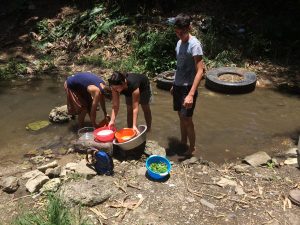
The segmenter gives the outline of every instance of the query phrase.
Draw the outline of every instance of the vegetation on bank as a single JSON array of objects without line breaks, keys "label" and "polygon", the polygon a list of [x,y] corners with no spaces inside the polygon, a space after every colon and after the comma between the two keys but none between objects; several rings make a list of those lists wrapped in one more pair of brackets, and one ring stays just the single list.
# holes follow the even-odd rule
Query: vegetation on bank
[{"label": "vegetation on bank", "polygon": [[42,209],[38,210],[37,212],[27,211],[20,215],[13,221],[12,225],[33,225],[31,224],[40,225],[72,225],[76,224],[81,225],[90,225],[91,223],[85,219],[83,219],[83,215],[81,213],[81,209],[75,210],[75,208],[71,208],[66,205],[60,198],[52,194],[48,196],[46,206]]},{"label": "vegetation on bank", "polygon": [[[234,18],[230,18],[227,14],[231,11],[227,7],[220,16],[209,15],[204,9],[202,14],[197,12],[198,6],[193,7],[193,3],[188,1],[161,1],[157,7],[155,1],[137,2],[128,4],[123,1],[99,1],[93,0],[79,13],[71,14],[60,20],[52,20],[45,18],[36,23],[34,36],[31,47],[47,60],[40,59],[33,66],[31,62],[18,62],[12,59],[8,64],[0,67],[0,79],[10,79],[14,76],[28,73],[28,66],[33,69],[36,74],[55,68],[55,64],[52,60],[63,52],[69,56],[69,60],[79,64],[88,64],[104,68],[145,73],[152,76],[163,71],[175,69],[175,56],[174,49],[177,40],[172,27],[166,23],[171,11],[173,17],[179,8],[183,11],[192,7],[190,11],[194,21],[193,34],[201,40],[205,55],[205,61],[208,68],[214,67],[235,65],[243,67],[246,61],[269,59],[280,59],[285,62],[289,62],[293,59],[294,49],[299,43],[292,38],[290,42],[280,42],[288,40],[288,36],[283,38],[283,28],[271,22],[276,18],[263,19],[259,27],[260,31],[256,31],[257,25],[250,26],[251,20],[255,21],[262,17],[260,9],[256,18],[248,18],[251,12],[256,10],[256,6],[262,4],[255,1],[247,5],[246,3],[240,4],[249,8],[241,8],[233,0],[230,4],[235,12],[235,17],[239,17],[240,23]],[[104,45],[114,45],[110,41],[115,34],[110,34],[116,26],[123,26],[134,31],[127,38],[126,44],[130,48],[123,51],[118,45],[119,57],[107,58],[101,51],[98,55],[80,54],[83,50],[88,51]],[[288,33],[289,37],[293,37],[295,28],[291,27]],[[74,1],[72,2],[80,9],[80,2]],[[277,8],[277,4],[282,1],[276,0],[273,7]],[[286,18],[285,25],[291,23],[290,19]],[[274,31],[273,36],[270,30],[270,25]],[[205,5],[205,0],[198,5]],[[279,24],[284,23],[276,19]],[[219,11],[216,6],[215,11]]]}]

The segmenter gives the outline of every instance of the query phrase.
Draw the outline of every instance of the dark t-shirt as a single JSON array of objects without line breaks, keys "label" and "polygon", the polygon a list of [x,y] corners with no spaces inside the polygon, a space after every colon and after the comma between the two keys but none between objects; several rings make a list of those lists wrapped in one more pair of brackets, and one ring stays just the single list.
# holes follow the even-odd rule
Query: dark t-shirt
[{"label": "dark t-shirt", "polygon": [[104,83],[104,82],[101,78],[96,75],[92,73],[87,72],[83,72],[81,73],[77,73],[67,78],[67,84],[68,88],[74,91],[84,92],[87,91],[87,87],[90,85],[94,85],[96,86],[103,92],[102,87],[101,89],[100,83]]},{"label": "dark t-shirt", "polygon": [[127,89],[122,91],[121,94],[123,94],[127,97],[131,97],[133,92],[138,88],[139,88],[140,92],[141,93],[145,91],[150,91],[150,85],[148,77],[146,75],[142,74],[129,73],[126,77],[128,87]]}]

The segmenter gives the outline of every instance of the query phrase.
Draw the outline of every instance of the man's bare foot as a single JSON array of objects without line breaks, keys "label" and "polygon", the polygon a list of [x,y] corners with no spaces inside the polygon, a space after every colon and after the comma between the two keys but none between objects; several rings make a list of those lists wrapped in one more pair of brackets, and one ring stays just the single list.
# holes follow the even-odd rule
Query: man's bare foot
[{"label": "man's bare foot", "polygon": [[194,146],[193,148],[189,148],[184,154],[186,156],[193,156],[193,154],[194,154],[196,150]]}]

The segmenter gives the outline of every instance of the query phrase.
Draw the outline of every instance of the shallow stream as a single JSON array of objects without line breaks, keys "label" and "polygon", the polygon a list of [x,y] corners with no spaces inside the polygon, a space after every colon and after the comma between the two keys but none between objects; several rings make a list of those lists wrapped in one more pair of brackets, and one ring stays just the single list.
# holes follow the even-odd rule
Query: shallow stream
[{"label": "shallow stream", "polygon": [[[197,154],[207,160],[218,162],[229,161],[260,150],[269,152],[286,147],[285,141],[292,135],[297,135],[300,129],[300,100],[299,96],[284,95],[270,89],[257,89],[251,93],[243,95],[225,95],[212,92],[201,85],[196,108],[194,114],[194,120],[196,132]],[[65,124],[53,124],[37,132],[30,132],[25,129],[26,124],[39,120],[47,120],[51,109],[66,103],[65,93],[63,87],[63,80],[51,79],[45,79],[28,82],[24,81],[18,81],[11,83],[2,82],[0,92],[0,162],[15,161],[20,161],[28,151],[36,149],[58,148],[69,142],[76,134],[76,120]],[[171,139],[180,138],[179,122],[177,113],[172,110],[172,96],[166,91],[157,89],[153,83],[154,100],[151,106],[153,117],[153,128],[147,139],[157,140],[161,146],[168,147]],[[126,108],[123,97],[117,123],[118,128],[126,127]],[[140,108],[139,120],[140,124],[144,124],[143,112]],[[110,112],[111,105],[109,101],[106,105]]]}]

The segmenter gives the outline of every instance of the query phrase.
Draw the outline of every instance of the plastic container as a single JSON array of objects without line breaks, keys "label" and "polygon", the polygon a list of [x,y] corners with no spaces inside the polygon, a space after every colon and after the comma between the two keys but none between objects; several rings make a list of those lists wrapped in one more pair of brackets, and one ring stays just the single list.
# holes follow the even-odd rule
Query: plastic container
[{"label": "plastic container", "polygon": [[[148,173],[149,177],[155,180],[160,180],[164,178],[169,175],[169,174],[171,170],[171,164],[169,160],[165,157],[157,155],[153,155],[149,157],[148,157],[146,161],[147,175]],[[150,165],[153,163],[160,163],[158,162],[165,163],[167,166],[167,172],[163,173],[159,173],[155,172],[150,169]]]},{"label": "plastic container", "polygon": [[77,133],[78,133],[79,140],[94,140],[94,138],[93,131],[95,130],[94,127],[86,127],[79,129]]},{"label": "plastic container", "polygon": [[94,130],[93,134],[96,141],[103,142],[112,142],[114,140],[115,134],[116,129],[114,128],[110,128],[106,126],[99,128],[95,130]]},{"label": "plastic container", "polygon": [[121,143],[129,141],[131,139],[136,136],[136,131],[134,129],[130,128],[124,128],[120,130],[115,133],[115,137],[116,137],[118,143]]}]

